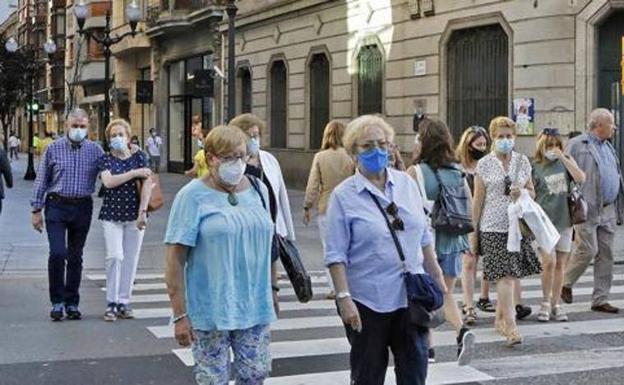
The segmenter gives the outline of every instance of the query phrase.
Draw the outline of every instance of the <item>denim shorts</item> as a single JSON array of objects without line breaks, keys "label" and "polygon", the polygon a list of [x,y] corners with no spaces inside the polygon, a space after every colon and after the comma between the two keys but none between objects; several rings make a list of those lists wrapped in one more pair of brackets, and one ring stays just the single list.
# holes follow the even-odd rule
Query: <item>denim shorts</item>
[{"label": "denim shorts", "polygon": [[459,253],[446,254],[442,254],[438,255],[438,262],[440,266],[445,277],[457,278],[461,275],[462,267],[462,256],[465,252],[457,252]]}]

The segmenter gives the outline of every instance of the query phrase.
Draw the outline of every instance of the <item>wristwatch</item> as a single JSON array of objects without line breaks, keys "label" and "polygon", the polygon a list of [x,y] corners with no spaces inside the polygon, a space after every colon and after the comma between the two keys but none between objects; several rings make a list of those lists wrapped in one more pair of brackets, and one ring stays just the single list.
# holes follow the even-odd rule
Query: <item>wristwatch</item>
[{"label": "wristwatch", "polygon": [[350,293],[345,291],[341,291],[336,294],[336,298],[337,300],[341,300],[352,297]]}]

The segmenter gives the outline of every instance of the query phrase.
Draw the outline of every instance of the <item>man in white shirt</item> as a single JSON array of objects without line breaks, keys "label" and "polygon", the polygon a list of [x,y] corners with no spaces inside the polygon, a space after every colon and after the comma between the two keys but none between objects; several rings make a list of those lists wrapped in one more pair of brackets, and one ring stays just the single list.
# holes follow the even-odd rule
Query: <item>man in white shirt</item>
[{"label": "man in white shirt", "polygon": [[160,163],[162,140],[154,128],[149,129],[150,137],[147,139],[146,146],[147,151],[150,158],[150,168],[154,171],[152,172],[158,173],[160,168]]}]

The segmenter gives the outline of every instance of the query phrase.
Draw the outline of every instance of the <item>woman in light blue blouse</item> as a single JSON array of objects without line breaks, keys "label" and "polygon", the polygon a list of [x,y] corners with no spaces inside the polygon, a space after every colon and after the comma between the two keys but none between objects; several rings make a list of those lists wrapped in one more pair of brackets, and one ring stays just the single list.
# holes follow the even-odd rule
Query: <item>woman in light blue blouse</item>
[{"label": "woman in light blue blouse", "polygon": [[237,383],[254,385],[263,383],[270,370],[271,362],[269,351],[270,334],[269,325],[276,317],[277,295],[276,276],[271,264],[271,244],[273,225],[270,216],[262,202],[268,202],[268,191],[261,182],[253,184],[244,175],[247,160],[246,147],[247,138],[240,128],[221,126],[213,129],[206,138],[204,148],[210,172],[202,178],[191,181],[178,192],[172,207],[166,233],[167,253],[166,281],[174,315],[175,338],[181,346],[192,345],[193,355],[196,363],[195,378],[198,384],[227,384],[229,380],[229,349],[234,351],[234,377]]},{"label": "woman in light blue blouse", "polygon": [[[367,114],[356,119],[348,125],[344,140],[345,148],[357,162],[357,173],[343,182],[333,191],[327,214],[328,233],[324,263],[329,267],[336,290],[338,309],[345,326],[346,334],[350,344],[351,385],[383,385],[388,363],[389,348],[393,353],[398,384],[425,385],[428,364],[427,330],[410,325],[407,310],[407,299],[401,260],[384,216],[388,217],[406,254],[406,268],[413,273],[429,273],[446,293],[442,272],[436,258],[431,234],[428,229],[421,199],[414,181],[408,174],[388,168],[388,144],[393,139],[394,131],[384,120]],[[376,206],[375,199],[385,208],[385,214]]]}]

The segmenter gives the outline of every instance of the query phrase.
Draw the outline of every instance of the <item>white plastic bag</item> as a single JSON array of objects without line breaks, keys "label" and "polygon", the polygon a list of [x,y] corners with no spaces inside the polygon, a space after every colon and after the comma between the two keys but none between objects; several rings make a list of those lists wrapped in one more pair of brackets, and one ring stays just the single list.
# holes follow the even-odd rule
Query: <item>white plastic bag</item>
[{"label": "white plastic bag", "polygon": [[[553,251],[560,238],[560,235],[550,219],[541,207],[531,198],[526,189],[523,189],[518,200],[510,205],[508,212],[510,223],[507,250],[513,252],[519,252],[521,236],[519,220],[523,219],[535,237],[537,243],[540,248],[549,253]],[[520,238],[517,237],[520,233]]]}]

